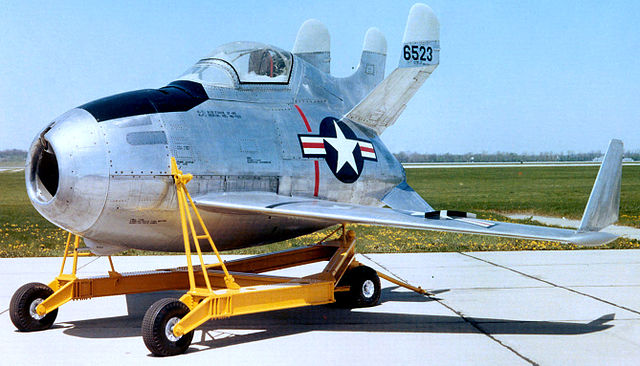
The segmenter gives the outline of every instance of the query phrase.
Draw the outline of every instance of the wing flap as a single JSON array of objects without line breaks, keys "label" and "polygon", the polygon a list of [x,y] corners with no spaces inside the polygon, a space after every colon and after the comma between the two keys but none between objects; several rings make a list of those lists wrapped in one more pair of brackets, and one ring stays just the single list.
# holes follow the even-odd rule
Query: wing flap
[{"label": "wing flap", "polygon": [[450,217],[446,218],[425,218],[424,213],[405,211],[328,201],[327,200],[281,196],[273,193],[255,192],[244,192],[242,193],[219,193],[194,198],[195,204],[202,210],[226,213],[267,215],[271,216],[294,217],[333,224],[354,223],[402,228],[499,236],[537,240],[556,241],[590,246],[601,245],[613,240],[618,236],[602,232],[577,232],[572,230],[475,219]]}]

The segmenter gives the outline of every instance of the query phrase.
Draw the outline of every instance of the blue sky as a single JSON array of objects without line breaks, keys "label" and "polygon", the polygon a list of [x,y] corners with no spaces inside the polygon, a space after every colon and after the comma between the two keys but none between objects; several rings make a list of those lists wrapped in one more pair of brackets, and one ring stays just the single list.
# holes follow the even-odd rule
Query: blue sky
[{"label": "blue sky", "polygon": [[[381,136],[391,150],[444,153],[487,152],[555,152],[604,150],[610,138],[622,138],[627,150],[640,150],[640,1],[517,2],[513,1],[430,1],[441,22],[441,63],[394,125]],[[238,40],[256,40],[291,50],[300,23],[311,17],[325,22],[332,36],[332,74],[347,76],[358,63],[364,33],[371,26],[376,26],[388,37],[387,75],[396,67],[401,51],[400,44],[407,14],[414,1],[275,1],[157,1],[141,2],[119,1],[80,1],[42,2],[3,0],[0,4],[0,149],[15,148],[26,149],[37,132],[54,117],[85,102],[123,91],[163,86],[220,44]]]}]

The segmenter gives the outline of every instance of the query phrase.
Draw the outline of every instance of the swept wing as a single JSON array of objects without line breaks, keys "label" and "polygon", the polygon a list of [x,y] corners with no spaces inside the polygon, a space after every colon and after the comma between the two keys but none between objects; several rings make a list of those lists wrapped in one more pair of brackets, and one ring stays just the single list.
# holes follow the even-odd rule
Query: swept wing
[{"label": "swept wing", "polygon": [[612,140],[601,167],[583,217],[582,225],[577,231],[563,229],[476,219],[465,213],[441,211],[424,212],[367,206],[349,203],[336,202],[313,198],[284,196],[267,192],[244,192],[208,194],[194,199],[197,206],[204,210],[227,213],[263,215],[281,217],[292,217],[317,221],[329,224],[355,223],[402,228],[500,236],[518,238],[555,241],[591,246],[604,244],[615,239],[616,235],[598,231],[616,221],[618,217],[621,165],[623,149],[621,140]]}]

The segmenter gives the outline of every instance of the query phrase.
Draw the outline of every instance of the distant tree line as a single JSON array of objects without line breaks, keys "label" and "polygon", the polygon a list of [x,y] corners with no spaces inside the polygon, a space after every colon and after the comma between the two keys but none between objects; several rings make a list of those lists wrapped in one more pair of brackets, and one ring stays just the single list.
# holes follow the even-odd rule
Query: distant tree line
[{"label": "distant tree line", "polygon": [[[508,152],[452,154],[448,153],[442,154],[430,154],[411,152],[404,152],[394,153],[394,155],[401,163],[440,162],[523,162],[548,161],[590,161],[603,156],[602,152],[577,153],[572,151],[564,153],[558,153],[546,152],[534,154],[530,153],[512,153]],[[633,152],[625,152],[624,157],[632,159],[635,161],[640,161],[640,150]]]},{"label": "distant tree line", "polygon": [[27,154],[27,152],[23,150],[15,149],[10,149],[8,150],[0,150],[0,162],[12,161],[25,161]]}]

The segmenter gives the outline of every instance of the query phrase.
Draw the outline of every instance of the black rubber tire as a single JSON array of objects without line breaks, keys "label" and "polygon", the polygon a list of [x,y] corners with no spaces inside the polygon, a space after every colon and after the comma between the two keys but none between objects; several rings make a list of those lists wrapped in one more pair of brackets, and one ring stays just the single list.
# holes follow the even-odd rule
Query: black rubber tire
[{"label": "black rubber tire", "polygon": [[58,309],[47,314],[40,319],[35,318],[31,313],[31,305],[38,300],[45,300],[55,292],[46,285],[41,283],[28,283],[19,288],[12,297],[10,303],[10,317],[12,322],[19,331],[24,332],[36,331],[48,329],[51,327],[57,317]]},{"label": "black rubber tire", "polygon": [[[337,286],[350,286],[349,292],[337,292],[335,295],[336,299],[336,303],[340,306],[355,308],[362,307],[369,307],[377,305],[379,302],[381,291],[380,279],[375,270],[366,266],[359,266],[348,270],[344,275]],[[367,285],[367,291],[365,291],[365,282]],[[373,292],[371,292],[371,285],[373,285]]]},{"label": "black rubber tire", "polygon": [[168,338],[165,331],[169,320],[176,317],[180,319],[186,315],[190,310],[185,304],[178,300],[173,298],[166,298],[157,301],[146,311],[142,324],[142,336],[145,344],[154,356],[169,356],[181,354],[185,352],[191,344],[193,337],[193,331],[185,334],[177,340],[173,341]]}]

